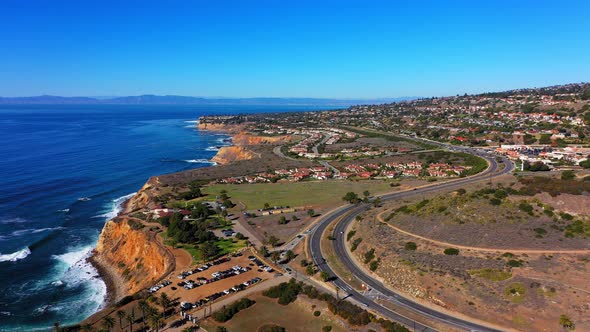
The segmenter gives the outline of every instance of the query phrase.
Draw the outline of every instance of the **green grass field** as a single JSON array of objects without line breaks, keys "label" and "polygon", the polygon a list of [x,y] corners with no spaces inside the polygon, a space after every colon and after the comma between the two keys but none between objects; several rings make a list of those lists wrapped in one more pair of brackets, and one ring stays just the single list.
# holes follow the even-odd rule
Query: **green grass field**
[{"label": "green grass field", "polygon": [[241,184],[243,185],[218,184],[202,188],[202,192],[209,195],[219,195],[222,190],[226,190],[227,194],[234,203],[241,202],[245,204],[248,209],[256,209],[263,208],[265,203],[269,203],[272,206],[322,206],[343,203],[342,198],[347,192],[351,191],[355,192],[361,196],[363,191],[368,190],[371,195],[393,191],[394,189],[390,187],[389,182],[377,180],[353,181],[335,181],[312,181],[289,183]]}]

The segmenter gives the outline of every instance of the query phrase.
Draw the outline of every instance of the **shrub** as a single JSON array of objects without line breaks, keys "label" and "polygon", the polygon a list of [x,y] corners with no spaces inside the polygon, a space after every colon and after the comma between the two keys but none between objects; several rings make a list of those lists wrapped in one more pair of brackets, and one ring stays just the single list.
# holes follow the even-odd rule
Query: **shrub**
[{"label": "shrub", "polygon": [[526,202],[521,202],[519,205],[519,209],[531,215],[533,214],[533,206]]},{"label": "shrub", "polygon": [[298,295],[301,290],[302,285],[294,280],[296,279],[291,279],[289,282],[280,284],[272,287],[263,292],[263,296],[264,295],[271,298],[278,298],[278,303],[282,305],[286,305],[292,302],[296,299]]},{"label": "shrub", "polygon": [[513,267],[520,267],[524,264],[522,263],[524,262],[517,260],[512,259],[507,262],[507,264],[508,266]]},{"label": "shrub", "polygon": [[356,235],[356,231],[354,230],[352,230],[348,232],[347,235],[347,241],[350,241],[351,238],[354,237],[355,233]]},{"label": "shrub", "polygon": [[268,324],[261,326],[258,330],[258,332],[284,332],[287,330],[283,327],[278,325],[272,324]]},{"label": "shrub", "polygon": [[355,251],[360,243],[362,242],[362,238],[356,238],[352,243],[351,248],[351,252]]},{"label": "shrub", "polygon": [[317,317],[321,315],[321,312],[316,310],[317,311],[314,311],[313,315]]},{"label": "shrub", "polygon": [[575,174],[574,171],[570,170],[566,170],[562,172],[561,177],[562,180],[571,180],[575,178]]},{"label": "shrub", "polygon": [[412,242],[406,242],[405,246],[404,247],[405,250],[416,250],[417,248],[417,247],[416,243]]},{"label": "shrub", "polygon": [[332,330],[332,326],[323,326],[322,328],[322,332],[330,332]]},{"label": "shrub", "polygon": [[542,237],[547,234],[547,231],[543,228],[535,228],[533,229],[536,234],[537,237]]},{"label": "shrub", "polygon": [[243,298],[225,307],[221,310],[216,312],[212,315],[213,319],[219,322],[225,322],[229,320],[236,314],[240,311],[249,307],[256,303],[254,301],[247,298]]},{"label": "shrub", "polygon": [[490,204],[496,206],[501,205],[502,201],[500,199],[493,197],[495,198],[490,199]]},{"label": "shrub", "polygon": [[366,264],[368,263],[375,258],[375,250],[376,249],[372,248],[371,249],[367,251],[364,255],[364,263]]},{"label": "shrub", "polygon": [[371,271],[375,271],[378,267],[380,263],[380,260],[376,260],[372,261],[369,265],[369,267]]},{"label": "shrub", "polygon": [[447,255],[459,255],[459,249],[453,248],[448,248],[444,250],[444,254]]}]

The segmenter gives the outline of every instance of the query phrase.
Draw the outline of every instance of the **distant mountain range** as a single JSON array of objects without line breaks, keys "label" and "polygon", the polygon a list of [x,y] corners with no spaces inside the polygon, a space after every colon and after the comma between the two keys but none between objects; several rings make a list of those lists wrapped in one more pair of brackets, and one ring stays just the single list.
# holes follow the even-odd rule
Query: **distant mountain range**
[{"label": "distant mountain range", "polygon": [[148,95],[104,98],[82,97],[65,97],[46,95],[41,96],[23,97],[0,97],[0,104],[10,104],[14,105],[19,104],[36,104],[40,105],[49,104],[63,104],[74,105],[78,104],[89,105],[109,104],[114,105],[118,104],[125,105],[297,105],[304,106],[308,105],[313,106],[348,106],[362,104],[377,104],[397,102],[405,100],[418,99],[419,97],[382,98],[378,99],[346,99],[300,98],[211,98],[169,95],[160,96],[158,95]]}]

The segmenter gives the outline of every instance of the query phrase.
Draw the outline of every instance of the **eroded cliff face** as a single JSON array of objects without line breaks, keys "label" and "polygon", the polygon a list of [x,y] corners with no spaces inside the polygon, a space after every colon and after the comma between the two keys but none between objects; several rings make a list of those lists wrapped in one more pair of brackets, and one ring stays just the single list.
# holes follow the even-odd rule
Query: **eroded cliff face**
[{"label": "eroded cliff face", "polygon": [[237,125],[229,125],[217,123],[212,123],[202,122],[200,121],[197,126],[199,130],[218,131],[220,131],[230,133],[235,133],[240,132],[243,128],[243,126]]},{"label": "eroded cliff face", "polygon": [[125,207],[122,213],[129,213],[146,208],[152,208],[157,204],[155,199],[160,193],[160,188],[159,177],[151,177],[144,185],[136,194],[125,203]]},{"label": "eroded cliff face", "polygon": [[242,146],[229,146],[220,148],[216,155],[211,160],[222,165],[230,164],[230,163],[241,160],[247,160],[260,157],[260,155]]},{"label": "eroded cliff face", "polygon": [[170,252],[156,238],[156,234],[147,230],[136,227],[141,223],[126,217],[118,217],[107,222],[100,235],[95,252],[94,258],[101,266],[114,275],[114,282],[119,289],[117,297],[129,295],[153,285],[173,268],[174,260]]}]

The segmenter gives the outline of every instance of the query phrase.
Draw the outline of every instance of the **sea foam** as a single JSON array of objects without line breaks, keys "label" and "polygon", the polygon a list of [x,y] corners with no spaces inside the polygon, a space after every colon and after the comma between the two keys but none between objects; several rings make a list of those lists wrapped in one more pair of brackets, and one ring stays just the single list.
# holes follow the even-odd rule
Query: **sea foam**
[{"label": "sea foam", "polygon": [[217,163],[206,159],[191,159],[189,160],[184,160],[185,162],[190,163],[201,163],[206,164],[217,165]]},{"label": "sea foam", "polygon": [[20,250],[16,252],[9,254],[0,254],[0,262],[5,262],[9,261],[14,262],[25,258],[32,253],[28,247],[27,247],[25,248]]},{"label": "sea foam", "polygon": [[117,198],[112,200],[109,204],[110,211],[106,212],[106,213],[95,216],[92,218],[104,218],[108,220],[112,219],[117,216],[122,209],[125,202],[136,194],[135,192],[128,194]]}]

